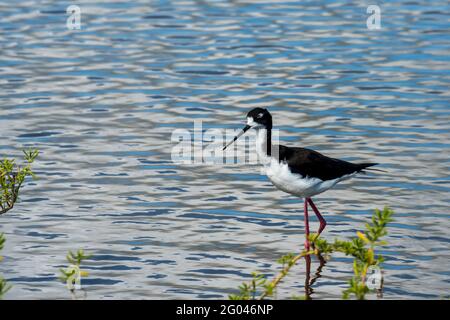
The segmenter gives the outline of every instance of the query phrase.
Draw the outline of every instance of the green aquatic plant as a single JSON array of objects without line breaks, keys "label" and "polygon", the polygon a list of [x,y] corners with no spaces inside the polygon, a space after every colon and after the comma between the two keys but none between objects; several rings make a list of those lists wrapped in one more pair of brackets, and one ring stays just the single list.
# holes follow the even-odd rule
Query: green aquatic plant
[{"label": "green aquatic plant", "polygon": [[[276,275],[272,281],[268,281],[262,274],[256,272],[252,273],[252,280],[248,283],[244,282],[239,287],[239,294],[233,294],[229,295],[229,300],[263,300],[264,298],[273,296],[276,288],[294,265],[301,259],[313,253],[313,251],[303,251],[297,255],[290,253],[283,256],[276,261],[282,265],[282,270]],[[296,299],[303,299],[303,297],[293,296]]]},{"label": "green aquatic plant", "polygon": [[[2,299],[4,295],[11,287],[1,275],[0,276],[0,300]],[[4,245],[4,244],[6,240],[3,233],[1,234],[0,235],[0,251],[3,249]],[[2,259],[2,256],[0,256],[0,263]]]},{"label": "green aquatic plant", "polygon": [[30,176],[35,177],[35,176],[31,168],[31,165],[39,154],[39,150],[23,150],[26,164],[22,166],[16,164],[15,160],[6,159],[0,160],[0,215],[5,213],[13,208],[19,196],[19,192],[24,182],[26,177]]},{"label": "green aquatic plant", "polygon": [[[384,260],[380,254],[375,255],[375,250],[378,246],[382,246],[388,244],[380,239],[387,234],[387,225],[392,219],[393,211],[386,207],[382,211],[377,209],[374,212],[371,223],[367,223],[365,232],[357,232],[356,236],[350,240],[335,240],[332,244],[312,233],[309,238],[313,245],[313,250],[308,251],[304,250],[297,255],[289,254],[282,257],[277,261],[282,265],[282,270],[276,275],[272,281],[268,281],[264,276],[258,273],[252,273],[253,279],[248,283],[243,283],[239,288],[239,294],[229,296],[229,298],[237,300],[262,299],[273,296],[277,287],[287,275],[291,269],[301,258],[310,259],[311,255],[325,254],[329,256],[335,252],[339,252],[353,257],[353,277],[348,281],[349,287],[343,291],[343,298],[347,299],[353,296],[357,299],[365,299],[366,294],[373,291],[377,291],[381,293],[383,281],[381,270],[381,264]],[[304,299],[309,297],[296,296],[292,296],[296,299]]]},{"label": "green aquatic plant", "polygon": [[[27,165],[20,166],[15,163],[15,160],[6,159],[0,160],[0,216],[13,208],[19,196],[19,192],[27,176],[35,177],[31,167],[31,165],[39,154],[39,150],[24,150],[24,157]],[[8,284],[4,278],[0,275],[0,300],[4,295],[12,286]],[[4,234],[0,234],[0,250],[2,250],[6,241]],[[0,261],[3,259],[0,255]]]},{"label": "green aquatic plant", "polygon": [[240,287],[239,285],[240,294],[238,295],[230,295],[229,298],[231,300],[255,300],[257,296],[258,292],[260,288],[265,288],[267,284],[267,281],[262,274],[256,272],[252,272],[252,280],[248,283],[243,283]]},{"label": "green aquatic plant", "polygon": [[[335,250],[343,252],[347,255],[352,255],[354,258],[353,267],[354,275],[349,281],[349,288],[343,292],[343,298],[348,299],[352,295],[361,300],[365,298],[365,294],[376,289],[381,296],[383,281],[381,270],[381,263],[385,260],[381,254],[375,255],[375,247],[387,245],[387,242],[380,240],[383,236],[387,235],[387,225],[392,219],[393,211],[385,206],[383,212],[377,209],[373,215],[371,224],[366,223],[366,233],[357,232],[357,239],[353,239],[352,244],[350,248],[344,244],[344,246],[340,246]],[[369,270],[376,271],[369,274]],[[340,247],[344,250],[339,250]]]},{"label": "green aquatic plant", "polygon": [[84,250],[80,249],[75,252],[69,251],[66,257],[67,261],[69,262],[69,266],[65,268],[60,268],[60,280],[65,283],[73,298],[75,298],[75,290],[81,289],[81,281],[82,277],[88,277],[88,272],[81,270],[81,265],[84,260],[89,259],[92,255],[86,255]]}]

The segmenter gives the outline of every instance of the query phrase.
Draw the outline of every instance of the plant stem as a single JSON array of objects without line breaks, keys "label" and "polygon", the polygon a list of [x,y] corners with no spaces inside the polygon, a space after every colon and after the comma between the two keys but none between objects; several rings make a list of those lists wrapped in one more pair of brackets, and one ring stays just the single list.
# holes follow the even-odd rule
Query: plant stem
[{"label": "plant stem", "polygon": [[[270,283],[269,286],[272,290],[276,288],[276,287],[281,281],[288,273],[291,268],[295,265],[298,260],[309,255],[314,253],[314,251],[304,251],[299,254],[290,260],[287,264]],[[270,291],[269,290],[265,290],[259,298],[259,300],[262,300],[269,295]]]}]

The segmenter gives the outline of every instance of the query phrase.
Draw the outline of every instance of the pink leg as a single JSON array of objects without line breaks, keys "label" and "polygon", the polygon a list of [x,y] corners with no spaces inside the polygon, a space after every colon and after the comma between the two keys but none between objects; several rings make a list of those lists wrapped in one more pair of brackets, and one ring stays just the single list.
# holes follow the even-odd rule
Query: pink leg
[{"label": "pink leg", "polygon": [[310,249],[309,235],[310,233],[309,227],[308,208],[308,202],[306,198],[305,197],[304,204],[304,210],[305,228],[305,234],[306,238],[305,243],[305,249],[309,251]]},{"label": "pink leg", "polygon": [[[318,236],[319,236],[326,226],[327,224],[325,220],[322,216],[317,208],[313,202],[311,198],[307,198],[307,201],[315,213],[317,217],[319,220],[320,224],[317,237]],[[305,202],[306,204],[306,201]]]}]

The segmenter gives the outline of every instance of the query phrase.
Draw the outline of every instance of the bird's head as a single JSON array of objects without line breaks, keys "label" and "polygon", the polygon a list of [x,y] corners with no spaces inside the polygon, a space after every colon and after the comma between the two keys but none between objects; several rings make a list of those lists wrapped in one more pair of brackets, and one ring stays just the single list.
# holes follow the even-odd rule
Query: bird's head
[{"label": "bird's head", "polygon": [[248,124],[251,128],[258,129],[272,129],[272,117],[270,113],[267,109],[259,108],[255,108],[248,112],[247,117],[247,126]]},{"label": "bird's head", "polygon": [[247,117],[247,124],[241,131],[238,135],[234,137],[234,139],[227,144],[223,149],[224,150],[231,144],[234,142],[247,131],[252,128],[255,129],[272,129],[272,117],[268,110],[259,107],[255,108],[248,112]]}]

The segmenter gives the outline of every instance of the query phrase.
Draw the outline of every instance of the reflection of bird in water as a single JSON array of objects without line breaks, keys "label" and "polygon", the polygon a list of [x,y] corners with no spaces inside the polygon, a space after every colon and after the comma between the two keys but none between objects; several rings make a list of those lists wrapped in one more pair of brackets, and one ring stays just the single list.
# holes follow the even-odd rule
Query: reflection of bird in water
[{"label": "reflection of bird in water", "polygon": [[305,257],[306,272],[305,283],[305,298],[310,301],[311,297],[311,296],[314,292],[312,286],[321,275],[322,270],[326,263],[326,261],[324,257],[319,253],[316,255],[319,261],[319,267],[317,268],[315,273],[313,277],[311,279],[311,256],[309,255]]}]

